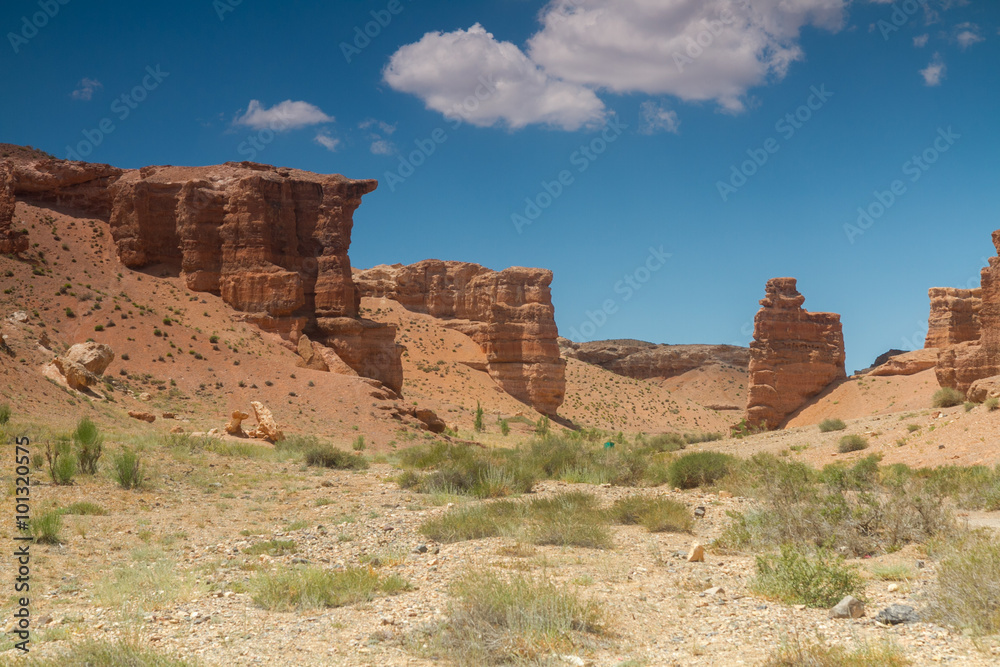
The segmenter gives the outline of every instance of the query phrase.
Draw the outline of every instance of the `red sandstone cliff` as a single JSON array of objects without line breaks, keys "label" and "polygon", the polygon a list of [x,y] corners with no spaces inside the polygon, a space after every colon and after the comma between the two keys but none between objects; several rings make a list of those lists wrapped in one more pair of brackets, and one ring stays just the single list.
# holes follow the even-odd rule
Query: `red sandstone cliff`
[{"label": "red sandstone cliff", "polygon": [[[1000,255],[989,258],[989,266],[982,269],[979,315],[979,335],[977,339],[970,339],[942,348],[939,353],[936,374],[940,386],[956,388],[964,393],[978,380],[1000,375]],[[993,232],[992,237],[995,248],[1000,254],[1000,229]]]},{"label": "red sandstone cliff", "polygon": [[482,348],[487,358],[487,370],[496,383],[508,393],[542,413],[554,415],[563,401],[565,392],[565,361],[560,357],[550,289],[553,274],[548,270],[514,267],[497,272],[472,263],[425,260],[412,265],[379,266],[355,273],[354,279],[362,296],[391,298],[412,311],[428,314],[445,320],[445,325],[468,335]]},{"label": "red sandstone cliff", "polygon": [[765,298],[760,301],[761,308],[755,316],[754,339],[750,346],[750,383],[746,420],[753,425],[777,428],[790,415],[833,382],[846,377],[844,343],[839,315],[831,313],[809,313],[802,308],[805,298],[797,291],[795,278],[775,278],[767,281]]},{"label": "red sandstone cliff", "polygon": [[732,366],[745,370],[749,362],[749,352],[747,348],[728,345],[677,345],[657,344],[629,339],[597,341],[578,343],[561,338],[560,343],[564,356],[596,365],[617,374],[637,379],[668,378],[707,366]]},{"label": "red sandstone cliff", "polygon": [[982,305],[982,289],[932,288],[928,292],[930,300],[930,311],[928,325],[928,332],[925,338],[925,348],[942,348],[963,342],[978,341],[980,334],[979,316]]},{"label": "red sandstone cliff", "polygon": [[334,351],[358,374],[378,380],[398,393],[402,385],[402,365],[393,327],[359,319],[359,296],[353,283],[348,255],[354,214],[363,196],[378,187],[375,180],[352,180],[339,175],[324,175],[245,162],[206,167],[146,167],[139,170],[121,170],[105,165],[49,159],[9,159],[0,161],[0,247],[11,247],[20,243],[16,230],[11,230],[12,196],[79,210],[108,219],[120,259],[129,268],[160,264],[179,270],[189,289],[217,294],[249,320],[295,344],[303,331]]}]

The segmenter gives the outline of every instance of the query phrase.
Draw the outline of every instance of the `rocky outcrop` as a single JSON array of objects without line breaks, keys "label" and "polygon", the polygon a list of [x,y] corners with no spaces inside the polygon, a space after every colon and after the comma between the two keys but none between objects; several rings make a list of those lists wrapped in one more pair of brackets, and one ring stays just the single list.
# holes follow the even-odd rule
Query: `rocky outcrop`
[{"label": "rocky outcrop", "polygon": [[[966,394],[977,380],[1000,375],[1000,255],[989,258],[989,266],[982,269],[979,315],[979,340],[961,342],[940,349],[936,373],[939,384],[943,387],[952,387]],[[1000,229],[992,233],[994,246],[1000,254]]]},{"label": "rocky outcrop", "polygon": [[981,403],[990,398],[1000,398],[1000,375],[977,380],[972,383],[967,393],[967,399],[972,402]]},{"label": "rocky outcrop", "polygon": [[884,362],[867,371],[866,375],[875,376],[901,376],[912,375],[934,367],[937,363],[938,351],[934,349],[922,349],[894,355]]},{"label": "rocky outcrop", "polygon": [[565,393],[565,362],[560,355],[550,289],[552,272],[540,269],[513,267],[497,272],[472,263],[427,260],[411,265],[379,266],[355,273],[354,278],[362,297],[391,298],[411,311],[428,314],[443,320],[445,325],[471,337],[485,353],[489,375],[507,393],[545,414],[554,415],[563,401]]},{"label": "rocky outcrop", "polygon": [[284,434],[278,427],[271,411],[258,401],[252,401],[251,406],[254,416],[257,421],[257,427],[247,432],[249,437],[267,441],[271,443],[275,443],[284,439]]},{"label": "rocky outcrop", "polygon": [[121,262],[133,269],[159,264],[179,272],[190,290],[218,294],[247,320],[284,337],[293,348],[303,333],[311,334],[313,341],[331,348],[357,373],[380,381],[397,393],[402,387],[402,365],[393,327],[359,319],[359,297],[352,280],[348,254],[355,211],[364,195],[374,190],[378,182],[243,162],[206,167],[150,167],[124,171],[105,165],[50,159],[7,159],[0,161],[0,249],[12,252],[28,247],[17,231],[12,230],[13,197],[77,209],[108,219]]},{"label": "rocky outcrop", "polygon": [[249,414],[240,410],[234,410],[231,414],[230,421],[225,425],[224,429],[227,434],[239,437],[247,437],[242,427],[242,421],[249,418]]},{"label": "rocky outcrop", "polygon": [[135,411],[130,410],[128,413],[129,417],[136,419],[140,421],[144,421],[149,423],[153,423],[156,419],[155,415],[151,414],[147,412]]},{"label": "rocky outcrop", "polygon": [[749,364],[750,352],[748,348],[726,345],[675,345],[657,344],[635,340],[610,340],[576,343],[560,337],[559,342],[563,356],[599,366],[617,374],[637,379],[670,378],[700,368],[711,366],[730,366],[746,370]]},{"label": "rocky outcrop", "polygon": [[755,316],[754,339],[750,346],[750,382],[746,421],[757,427],[777,428],[794,412],[832,383],[846,377],[844,344],[840,316],[832,313],[810,313],[802,308],[805,298],[797,291],[795,278],[775,278],[767,281],[765,298],[760,301],[761,308]]},{"label": "rocky outcrop", "polygon": [[981,288],[969,289],[947,288],[929,288],[930,312],[924,348],[944,348],[958,343],[979,341],[980,333],[979,313],[982,305],[982,292]]},{"label": "rocky outcrop", "polygon": [[52,363],[64,379],[68,386],[79,391],[84,391],[98,384],[100,377],[115,358],[114,352],[108,345],[100,344],[91,341],[72,346],[65,355],[55,358]]}]

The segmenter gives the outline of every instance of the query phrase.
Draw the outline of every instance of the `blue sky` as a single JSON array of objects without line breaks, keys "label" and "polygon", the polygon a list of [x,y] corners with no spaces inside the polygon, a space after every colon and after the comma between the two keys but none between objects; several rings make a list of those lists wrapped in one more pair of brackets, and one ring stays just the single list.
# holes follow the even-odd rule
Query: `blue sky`
[{"label": "blue sky", "polygon": [[835,0],[558,0],[283,2],[207,0],[160,3],[9,0],[0,11],[0,87],[4,92],[0,140],[126,167],[160,164],[202,165],[245,159],[381,181],[356,214],[351,263],[360,267],[433,258],[474,261],[499,270],[512,264],[553,269],[553,295],[560,332],[583,338],[636,338],[665,343],[749,343],[754,312],[768,277],[795,275],[809,310],[840,312],[844,323],[849,372],[891,347],[920,346],[927,316],[929,286],[975,286],[983,259],[993,254],[989,233],[1000,226],[1000,4],[990,0],[910,0],[898,3]]}]

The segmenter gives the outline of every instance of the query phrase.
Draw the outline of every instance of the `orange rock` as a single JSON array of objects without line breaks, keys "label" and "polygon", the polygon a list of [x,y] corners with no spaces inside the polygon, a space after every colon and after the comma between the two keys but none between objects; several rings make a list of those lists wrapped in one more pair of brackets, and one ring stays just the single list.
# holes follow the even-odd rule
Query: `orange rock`
[{"label": "orange rock", "polygon": [[250,435],[255,438],[265,440],[269,442],[274,443],[284,439],[284,435],[277,425],[271,412],[258,401],[252,401],[251,406],[258,424],[255,430]]},{"label": "orange rock", "polygon": [[870,370],[866,375],[875,376],[901,376],[912,375],[936,366],[938,355],[938,349],[921,349],[892,356],[884,363]]},{"label": "orange rock", "polygon": [[945,288],[930,288],[928,293],[930,300],[930,312],[924,348],[942,348],[958,343],[978,340],[980,336],[980,326],[979,315],[982,305],[982,292],[981,288],[969,289]]},{"label": "orange rock", "polygon": [[231,418],[224,428],[227,433],[239,437],[246,437],[247,434],[243,431],[241,424],[243,419],[248,419],[250,415],[239,410],[234,410],[231,415]]},{"label": "orange rock", "polygon": [[129,411],[128,415],[132,418],[150,423],[154,422],[156,418],[155,416],[149,413],[145,412],[133,411]]},{"label": "orange rock", "polygon": [[559,342],[563,355],[596,365],[615,373],[636,379],[669,378],[706,366],[725,365],[747,368],[749,362],[749,349],[730,345],[675,345],[657,344],[635,340],[607,340],[579,343],[560,338]]},{"label": "orange rock", "polygon": [[411,311],[429,314],[443,320],[444,325],[470,336],[486,354],[488,373],[503,390],[542,413],[554,415],[563,401],[565,393],[565,363],[560,354],[550,288],[553,274],[549,270],[513,267],[497,272],[473,263],[432,260],[425,260],[412,265],[383,265],[355,273],[354,280],[362,297],[390,297]]},{"label": "orange rock", "polygon": [[805,298],[797,291],[795,278],[775,278],[767,281],[765,298],[759,302],[762,307],[755,316],[754,339],[750,347],[750,378],[747,421],[753,425],[777,428],[794,412],[832,383],[846,377],[844,343],[839,315],[831,313],[810,313],[802,308]]}]

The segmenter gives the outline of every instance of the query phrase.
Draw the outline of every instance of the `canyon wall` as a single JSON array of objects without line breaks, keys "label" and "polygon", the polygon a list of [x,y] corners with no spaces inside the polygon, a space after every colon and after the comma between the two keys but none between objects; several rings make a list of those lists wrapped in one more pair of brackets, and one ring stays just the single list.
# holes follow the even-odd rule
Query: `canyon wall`
[{"label": "canyon wall", "polygon": [[750,382],[746,421],[757,427],[777,428],[793,413],[835,381],[846,378],[844,344],[840,316],[832,313],[810,313],[802,308],[805,298],[797,291],[795,278],[775,278],[767,281],[765,298],[760,301],[761,308],[755,316],[754,339],[750,346]]},{"label": "canyon wall", "polygon": [[744,370],[748,367],[750,355],[748,348],[728,345],[676,345],[658,344],[630,339],[597,341],[577,343],[561,338],[560,343],[564,356],[596,365],[617,374],[637,379],[670,378],[698,368],[710,366],[733,366]]},{"label": "canyon wall", "polygon": [[398,393],[402,385],[401,349],[395,343],[395,327],[359,319],[359,296],[353,282],[348,254],[354,215],[363,195],[374,191],[378,183],[245,162],[206,167],[147,167],[137,170],[121,170],[105,165],[42,159],[0,161],[0,244],[13,242],[3,223],[9,204],[4,192],[38,203],[49,203],[107,218],[120,260],[133,270],[155,265],[178,272],[190,290],[216,294],[250,321],[294,344],[303,333],[333,350],[358,374],[378,380]]},{"label": "canyon wall", "polygon": [[932,288],[928,291],[930,302],[930,311],[924,348],[944,348],[958,343],[978,341],[980,336],[980,325],[979,318],[982,305],[982,288],[969,289],[947,288]]},{"label": "canyon wall", "polygon": [[469,336],[480,346],[487,358],[487,370],[496,383],[509,394],[545,414],[555,415],[565,396],[565,362],[560,355],[550,289],[553,274],[548,270],[514,267],[497,272],[473,263],[432,260],[425,260],[412,265],[383,265],[354,273],[354,279],[361,296],[392,299],[411,311],[427,314],[443,320],[445,325]]}]

